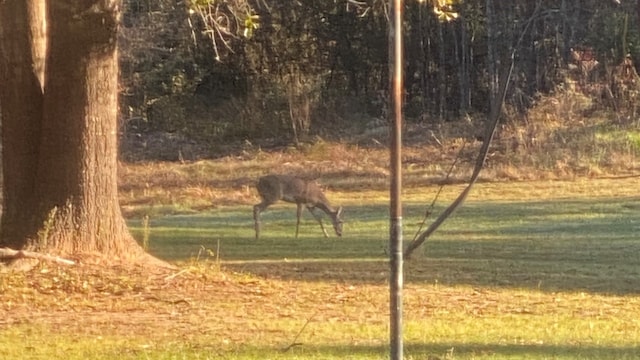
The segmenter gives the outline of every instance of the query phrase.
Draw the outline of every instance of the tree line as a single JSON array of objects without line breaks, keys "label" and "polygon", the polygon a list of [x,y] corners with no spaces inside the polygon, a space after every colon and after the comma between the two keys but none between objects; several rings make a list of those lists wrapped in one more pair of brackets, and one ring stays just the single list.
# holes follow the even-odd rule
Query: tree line
[{"label": "tree line", "polygon": [[[181,134],[190,139],[215,142],[239,139],[277,138],[296,141],[311,133],[332,136],[337,128],[346,131],[364,127],[373,119],[387,119],[388,79],[387,2],[378,0],[357,2],[348,0],[324,2],[306,0],[269,2],[248,2],[254,14],[255,30],[247,37],[237,33],[221,34],[217,42],[208,37],[203,19],[189,12],[193,2],[126,0],[121,44],[122,120],[133,119],[133,131],[157,131]],[[440,21],[430,2],[405,1],[405,115],[410,122],[455,121],[463,116],[487,113],[496,94],[501,69],[507,66],[512,51],[517,52],[512,88],[507,97],[507,106],[515,113],[524,113],[534,103],[537,96],[555,91],[569,80],[610,85],[616,69],[629,54],[631,60],[639,54],[636,3],[628,1],[569,0],[555,1],[549,0],[527,1],[466,0],[454,3],[458,18],[453,21]],[[624,104],[610,87],[612,98],[603,105],[612,107]],[[594,97],[602,97],[603,87],[598,87]]]}]

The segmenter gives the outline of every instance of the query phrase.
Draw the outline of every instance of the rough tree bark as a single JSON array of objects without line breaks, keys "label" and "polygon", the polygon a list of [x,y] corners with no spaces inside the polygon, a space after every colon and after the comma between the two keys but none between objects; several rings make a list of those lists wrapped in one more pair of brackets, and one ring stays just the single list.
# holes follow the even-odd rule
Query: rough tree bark
[{"label": "rough tree bark", "polygon": [[[31,207],[30,201],[34,192],[37,161],[37,154],[43,107],[44,55],[46,48],[46,37],[44,31],[44,2],[37,0],[17,1],[12,0],[0,2],[0,85],[0,101],[2,113],[3,177],[3,198],[4,204],[1,222],[2,234],[2,243],[17,249],[31,231],[26,209]],[[41,24],[40,28],[34,24]]]},{"label": "rough tree bark", "polygon": [[[46,0],[47,35],[43,41],[32,29],[41,29],[38,16],[28,16],[30,7],[22,4],[25,0],[5,0],[0,7],[0,80],[3,89],[0,93],[2,106],[5,190],[1,245],[19,249],[44,251],[67,257],[82,254],[96,255],[102,258],[149,261],[151,257],[145,254],[130,234],[120,211],[117,193],[117,103],[118,69],[116,40],[119,18],[119,0]],[[43,88],[38,80],[38,66],[34,66],[40,40],[48,46]],[[26,4],[43,2],[38,0],[29,0]]]}]

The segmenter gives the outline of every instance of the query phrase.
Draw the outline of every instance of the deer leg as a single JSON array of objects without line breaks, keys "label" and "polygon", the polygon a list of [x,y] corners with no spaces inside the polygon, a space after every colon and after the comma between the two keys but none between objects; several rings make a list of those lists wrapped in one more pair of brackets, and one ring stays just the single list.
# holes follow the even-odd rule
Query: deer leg
[{"label": "deer leg", "polygon": [[270,204],[270,203],[261,202],[261,203],[255,205],[253,209],[254,224],[255,230],[255,236],[256,240],[258,240],[260,235],[260,231],[261,225],[260,216],[261,212],[265,210]]},{"label": "deer leg", "polygon": [[307,208],[309,211],[319,223],[324,234],[325,238],[327,238],[329,237],[327,232],[324,227],[321,216],[316,213],[315,211],[315,207],[308,206]]},{"label": "deer leg", "polygon": [[302,211],[302,204],[298,203],[297,206],[297,216],[296,231],[295,236],[296,240],[298,238],[299,228]]},{"label": "deer leg", "polygon": [[255,236],[256,240],[258,240],[260,235],[260,211],[261,213],[260,205],[262,204],[258,204],[254,206],[253,211],[254,224],[255,232]]}]

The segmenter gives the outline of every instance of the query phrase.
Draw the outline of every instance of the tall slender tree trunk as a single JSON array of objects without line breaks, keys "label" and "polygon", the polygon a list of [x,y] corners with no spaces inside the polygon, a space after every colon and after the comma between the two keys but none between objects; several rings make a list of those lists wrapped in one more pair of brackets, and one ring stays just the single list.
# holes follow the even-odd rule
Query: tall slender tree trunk
[{"label": "tall slender tree trunk", "polygon": [[460,29],[460,39],[458,45],[459,51],[458,55],[459,71],[459,97],[460,95],[459,104],[459,113],[464,115],[468,112],[470,105],[470,86],[469,63],[469,46],[468,42],[467,19],[465,18],[464,5],[460,11],[460,19],[459,23]]},{"label": "tall slender tree trunk", "polygon": [[498,58],[495,45],[496,38],[495,29],[496,24],[495,21],[495,12],[493,0],[486,0],[486,17],[487,39],[487,65],[489,80],[489,108],[493,109],[498,87],[498,68],[497,64]]},{"label": "tall slender tree trunk", "polygon": [[438,80],[438,117],[440,121],[445,120],[447,110],[447,92],[448,88],[446,80],[447,69],[446,66],[446,61],[444,37],[444,32],[443,27],[445,26],[442,21],[436,21],[439,46],[438,49],[438,63],[439,71],[437,72]]},{"label": "tall slender tree trunk", "polygon": [[[570,50],[572,45],[571,42],[571,27],[569,19],[570,13],[569,15],[567,0],[561,0],[560,10],[561,18],[562,18],[560,34],[557,34],[558,38],[562,37],[561,54],[562,64],[563,66],[568,63]],[[556,47],[560,48],[560,43],[556,42]]]},{"label": "tall slender tree trunk", "polygon": [[426,49],[426,43],[429,41],[427,24],[424,13],[426,5],[426,3],[420,2],[418,4],[418,17],[419,45],[420,55],[419,68],[421,97],[420,95],[421,111],[423,115],[429,112],[428,104],[425,100],[429,94],[428,85],[428,61]]}]

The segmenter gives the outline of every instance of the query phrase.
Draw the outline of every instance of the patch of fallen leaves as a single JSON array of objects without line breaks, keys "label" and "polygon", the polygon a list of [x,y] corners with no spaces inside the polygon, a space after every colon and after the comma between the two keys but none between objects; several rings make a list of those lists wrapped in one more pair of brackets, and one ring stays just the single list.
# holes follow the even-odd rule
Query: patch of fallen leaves
[{"label": "patch of fallen leaves", "polygon": [[[71,267],[42,264],[28,272],[0,272],[0,312],[4,314],[0,319],[0,329],[19,324],[40,324],[71,333],[154,336],[189,337],[196,334],[223,335],[234,341],[250,341],[256,330],[276,319],[293,319],[303,321],[312,317],[316,321],[357,321],[379,317],[382,321],[386,312],[384,291],[378,286],[374,292],[369,288],[333,283],[311,283],[288,280],[271,280],[251,275],[220,270],[214,267],[186,266],[177,270],[163,270],[151,271],[147,268],[113,268],[85,265]],[[372,292],[380,301],[369,301],[367,307],[360,307],[362,301],[371,297]]]},{"label": "patch of fallen leaves", "polygon": [[[384,280],[365,282],[351,282],[337,279],[321,280],[313,274],[307,279],[299,272],[300,263],[272,265],[270,271],[279,275],[269,277],[220,269],[212,264],[188,265],[176,270],[150,270],[146,268],[111,268],[85,265],[69,267],[44,264],[28,272],[1,272],[0,280],[0,329],[20,324],[40,324],[64,333],[124,336],[143,336],[160,341],[167,337],[189,340],[205,335],[238,343],[254,341],[257,333],[275,332],[279,338],[290,340],[296,334],[273,326],[273,320],[290,320],[301,325],[307,322],[370,324],[385,324],[388,320],[388,288]],[[639,297],[575,293],[548,293],[530,290],[500,289],[410,283],[405,286],[404,303],[405,317],[414,321],[452,314],[477,317],[509,314],[599,317],[610,316],[634,318],[640,311]],[[383,274],[385,264],[371,265]],[[263,264],[265,274],[270,265]]]}]

